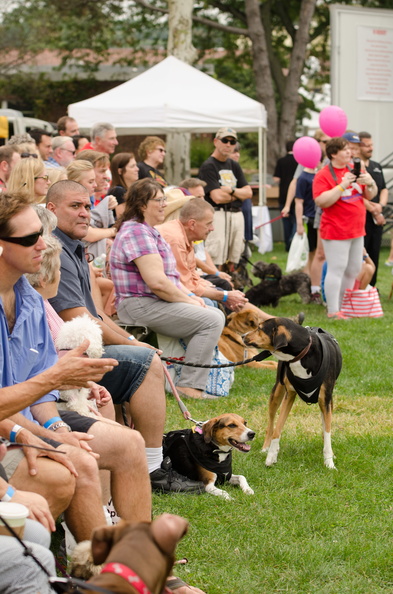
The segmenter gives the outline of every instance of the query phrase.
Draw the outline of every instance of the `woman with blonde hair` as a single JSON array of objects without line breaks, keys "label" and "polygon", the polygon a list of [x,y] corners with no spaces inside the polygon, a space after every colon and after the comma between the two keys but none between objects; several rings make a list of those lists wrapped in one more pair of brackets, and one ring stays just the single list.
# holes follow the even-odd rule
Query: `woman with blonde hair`
[{"label": "woman with blonde hair", "polygon": [[7,185],[8,192],[20,192],[34,198],[35,203],[44,203],[48,188],[51,184],[43,162],[37,155],[31,154],[27,154],[25,157],[23,152],[20,161],[13,167]]}]

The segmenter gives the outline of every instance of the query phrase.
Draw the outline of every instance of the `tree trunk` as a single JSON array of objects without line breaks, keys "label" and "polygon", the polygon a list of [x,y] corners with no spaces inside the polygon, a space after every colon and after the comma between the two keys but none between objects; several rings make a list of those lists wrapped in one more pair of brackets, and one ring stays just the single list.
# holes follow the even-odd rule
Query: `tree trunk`
[{"label": "tree trunk", "polygon": [[[197,53],[192,44],[192,20],[193,0],[168,0],[169,16],[169,31],[167,51],[168,55],[172,55],[190,64],[197,59]],[[182,179],[189,176],[190,166],[190,147],[191,135],[188,133],[167,133],[167,157],[165,166],[166,178],[170,184],[178,185]]]},{"label": "tree trunk", "polygon": [[267,156],[267,168],[269,173],[273,172],[277,158],[285,154],[285,142],[295,137],[296,116],[299,99],[298,92],[309,40],[309,27],[315,10],[316,0],[302,0],[298,25],[287,76],[284,85],[277,85],[277,89],[280,96],[281,112],[278,114],[277,103],[273,85],[273,74],[269,57],[272,52],[267,39],[261,16],[259,0],[245,0],[246,12],[249,36],[252,42],[253,66],[258,100],[265,105],[267,112],[267,145],[269,149]]},{"label": "tree trunk", "polygon": [[299,96],[298,91],[307,53],[307,46],[309,42],[309,31],[311,20],[315,11],[316,0],[302,0],[297,31],[291,55],[288,74],[286,78],[285,92],[282,98],[282,105],[278,136],[281,150],[284,151],[286,141],[294,138],[295,134],[296,117],[299,101]]},{"label": "tree trunk", "polygon": [[245,0],[246,13],[249,35],[252,43],[253,69],[255,77],[256,89],[258,100],[263,103],[267,111],[267,146],[269,147],[267,157],[267,168],[269,172],[273,171],[277,157],[279,144],[278,140],[278,117],[272,75],[268,57],[268,50],[265,32],[261,19],[260,10],[260,4],[258,0]]}]

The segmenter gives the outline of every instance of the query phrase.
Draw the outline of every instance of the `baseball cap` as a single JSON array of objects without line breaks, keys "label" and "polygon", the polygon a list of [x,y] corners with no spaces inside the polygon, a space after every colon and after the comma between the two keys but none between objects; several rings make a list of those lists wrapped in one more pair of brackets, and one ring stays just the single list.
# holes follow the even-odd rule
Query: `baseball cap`
[{"label": "baseball cap", "polygon": [[345,132],[347,133],[343,134],[343,138],[347,140],[348,142],[353,143],[360,143],[360,140],[358,134],[354,132]]},{"label": "baseball cap", "polygon": [[222,127],[217,131],[216,136],[217,139],[221,139],[227,137],[232,137],[236,139],[237,141],[237,135],[236,131],[232,128],[226,127]]}]

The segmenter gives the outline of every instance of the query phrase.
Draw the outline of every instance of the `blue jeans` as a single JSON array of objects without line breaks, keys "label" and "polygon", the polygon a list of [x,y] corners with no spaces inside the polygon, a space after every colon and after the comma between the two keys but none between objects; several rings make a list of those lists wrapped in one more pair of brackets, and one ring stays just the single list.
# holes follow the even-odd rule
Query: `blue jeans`
[{"label": "blue jeans", "polygon": [[119,404],[130,400],[142,383],[150,366],[155,350],[144,347],[133,346],[130,341],[130,345],[109,345],[105,346],[103,357],[115,358],[120,364],[112,370],[105,374],[102,379],[98,383],[106,388],[110,393],[115,404]]}]

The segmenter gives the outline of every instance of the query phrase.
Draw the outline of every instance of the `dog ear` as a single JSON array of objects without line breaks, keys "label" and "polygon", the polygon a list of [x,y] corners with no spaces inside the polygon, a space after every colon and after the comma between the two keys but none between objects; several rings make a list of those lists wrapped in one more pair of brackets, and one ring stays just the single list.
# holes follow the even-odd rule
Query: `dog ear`
[{"label": "dog ear", "polygon": [[288,338],[283,330],[280,331],[280,327],[274,329],[273,336],[272,344],[275,350],[279,350],[284,347],[288,346]]},{"label": "dog ear", "polygon": [[204,439],[206,443],[210,443],[212,441],[213,437],[214,430],[217,426],[219,422],[216,417],[204,423],[202,429],[203,429],[203,433]]}]

